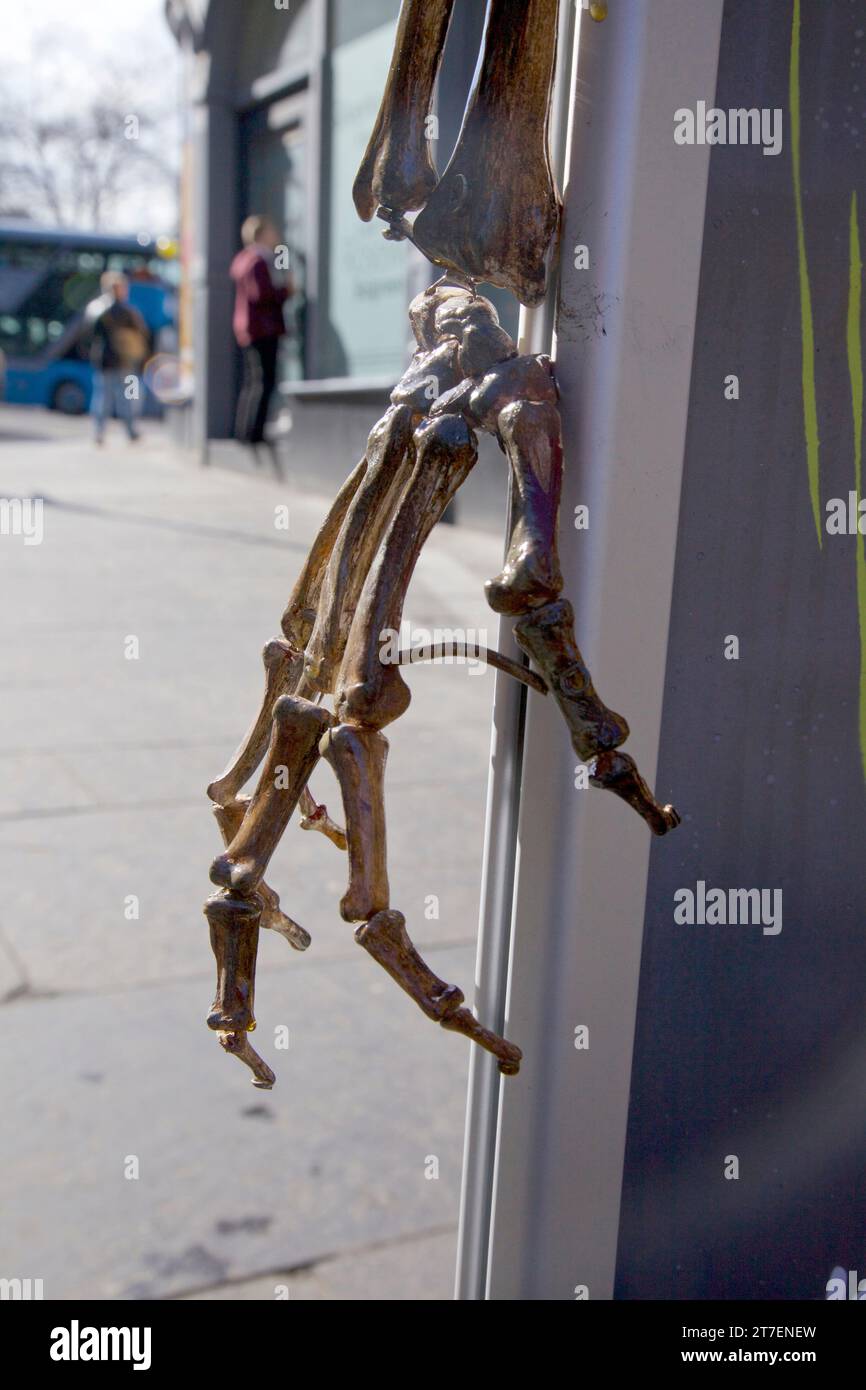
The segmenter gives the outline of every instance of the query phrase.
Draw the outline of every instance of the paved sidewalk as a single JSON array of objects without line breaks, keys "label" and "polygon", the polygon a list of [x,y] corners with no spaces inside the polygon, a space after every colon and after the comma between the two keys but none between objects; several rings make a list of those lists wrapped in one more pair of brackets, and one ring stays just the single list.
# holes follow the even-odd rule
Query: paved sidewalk
[{"label": "paved sidewalk", "polygon": [[[469,1043],[435,1028],[355,944],[336,907],[345,886],[345,861],[324,838],[290,828],[269,876],[314,943],[304,956],[267,935],[260,947],[256,1044],[278,1073],[273,1093],[253,1090],[246,1070],[223,1054],[204,1023],[213,992],[212,960],[201,908],[218,839],[203,788],[222,769],[261,698],[261,646],[277,631],[282,607],[328,499],[297,495],[290,482],[199,467],[171,451],[157,428],[132,447],[115,430],[102,452],[93,448],[86,421],[0,407],[0,496],[44,498],[42,545],[0,534],[3,589],[0,751],[0,1000],[0,1146],[5,1196],[0,1217],[0,1277],[43,1278],[45,1298],[273,1297],[276,1285],[288,1285],[291,1298],[451,1298]],[[393,900],[436,972],[472,991],[493,676],[461,666],[416,666],[407,673],[414,703],[402,722],[389,728],[389,848]],[[422,557],[406,610],[412,625],[496,629],[483,600],[482,581],[499,568],[499,538],[440,525]],[[313,791],[338,813],[337,787],[326,767],[314,775]],[[274,528],[275,507],[289,506],[289,532]],[[273,1048],[278,1024],[290,1029],[289,1051]],[[425,916],[431,894],[438,897],[438,920]]]}]

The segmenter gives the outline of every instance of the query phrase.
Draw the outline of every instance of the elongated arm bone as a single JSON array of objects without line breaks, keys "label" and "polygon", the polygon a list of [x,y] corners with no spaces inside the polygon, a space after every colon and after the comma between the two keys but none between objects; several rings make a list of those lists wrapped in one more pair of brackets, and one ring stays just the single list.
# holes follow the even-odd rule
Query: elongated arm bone
[{"label": "elongated arm bone", "polygon": [[340,725],[327,732],[320,743],[320,753],[335,771],[342,792],[348,844],[349,866],[349,885],[340,905],[341,916],[348,922],[363,921],[389,905],[386,847],[386,833],[383,783],[388,744],[383,735],[375,730]]},{"label": "elongated arm bone", "polygon": [[556,553],[562,458],[558,396],[552,365],[545,355],[516,355],[506,334],[500,343],[495,312],[483,297],[438,290],[431,295],[428,315],[432,315],[435,332],[458,340],[458,361],[466,372],[477,372],[468,394],[463,385],[439,398],[430,409],[434,419],[459,410],[473,427],[495,434],[507,455],[512,473],[512,525],[504,571],[485,586],[488,600],[495,610],[522,617],[515,629],[516,640],[532,658],[563,713],[578,756],[588,763],[591,784],[611,790],[635,809],[658,836],[680,823],[674,806],[657,803],[631,756],[617,751],[630,732],[624,718],[607,707],[598,695],[574,637],[572,605],[559,597],[563,583]]},{"label": "elongated arm bone", "polygon": [[225,1051],[238,1057],[252,1072],[253,1086],[269,1090],[275,1081],[274,1073],[252,1047],[247,1033],[255,1028],[254,1007],[255,972],[259,926],[262,903],[258,897],[240,898],[229,893],[217,893],[205,905],[204,911],[209,923],[211,944],[217,964],[217,981],[216,994],[207,1022],[217,1033],[219,1042]]},{"label": "elongated arm bone", "polygon": [[321,691],[331,690],[334,675],[338,669],[362,587],[393,510],[405,470],[403,466],[412,436],[412,409],[407,406],[392,406],[372,430],[367,445],[367,471],[349,507],[323,578],[317,618],[306,649],[306,673],[309,682]]},{"label": "elongated arm bone", "polygon": [[574,637],[572,606],[567,600],[560,600],[533,611],[516,625],[515,636],[543,673],[571,731],[573,748],[581,759],[590,763],[589,780],[594,785],[612,791],[635,809],[656,835],[663,835],[680,824],[680,816],[672,805],[658,803],[631,756],[617,751],[628,736],[629,728],[624,718],[605,706],[598,695]]},{"label": "elongated arm bone", "polygon": [[211,867],[211,878],[214,883],[237,890],[241,894],[253,893],[262,877],[318,759],[318,743],[332,720],[328,713],[305,700],[286,695],[276,702],[273,713],[273,730],[268,752],[256,790],[239,829],[225,852],[216,859]]},{"label": "elongated arm bone", "polygon": [[[208,794],[216,803],[216,812],[239,805],[237,793],[260,762],[268,743],[272,727],[272,712],[275,701],[281,694],[304,690],[303,654],[294,651],[287,642],[274,638],[265,648],[263,653],[266,672],[266,685],[261,707],[249,731],[225,773],[207,788]],[[326,806],[317,804],[306,787],[300,797],[303,829],[320,831],[340,849],[346,850],[345,832],[329,817]],[[232,835],[237,830],[239,822],[233,826]]]},{"label": "elongated arm bone", "polygon": [[574,615],[572,605],[566,600],[560,600],[531,612],[516,625],[515,637],[543,674],[562,712],[571,733],[574,750],[582,760],[587,761],[598,753],[616,748],[628,738],[629,727],[624,718],[610,710],[599,697],[574,636]]},{"label": "elongated arm bone", "polygon": [[270,1090],[276,1079],[272,1070],[252,1047],[246,1033],[234,1033],[218,1032],[218,1040],[225,1051],[230,1055],[235,1056],[253,1072],[252,1081],[253,1086],[259,1089]]},{"label": "elongated arm bone", "polygon": [[425,540],[477,459],[477,440],[461,418],[447,415],[421,426],[415,434],[417,461],[386,538],[376,566],[365,587],[349,637],[335,695],[335,710],[339,721],[380,728],[402,715],[412,697],[396,666],[383,664],[379,656],[386,633],[399,633],[406,591]]},{"label": "elongated arm bone", "polygon": [[633,759],[629,754],[618,750],[603,753],[594,759],[589,768],[589,779],[592,785],[609,790],[624,800],[643,817],[655,835],[663,836],[680,824],[681,818],[675,807],[669,803],[662,805],[655,798]]},{"label": "elongated arm bone", "polygon": [[494,1032],[481,1025],[469,1009],[461,1006],[452,1014],[440,1021],[441,1027],[461,1034],[496,1056],[500,1073],[504,1075],[515,1075],[519,1072],[522,1055],[521,1049]]},{"label": "elongated arm bone", "polygon": [[208,1026],[216,1031],[233,1032],[249,1032],[255,1025],[254,1008],[255,967],[262,904],[258,897],[241,897],[229,892],[219,892],[208,899],[203,910],[209,922],[211,946],[217,963],[217,984],[215,997],[208,1019]]},{"label": "elongated arm bone", "polygon": [[432,113],[432,96],[454,0],[404,0],[400,13],[391,64],[382,101],[370,140],[354,183],[353,197],[358,214],[365,221],[371,220],[378,206],[401,212],[421,208],[435,186],[437,178],[426,127],[427,119]]},{"label": "elongated arm bone", "polygon": [[395,910],[381,911],[355,931],[355,938],[409,995],[428,1017],[438,1022],[452,1013],[464,1003],[464,995],[459,988],[440,979],[421,958],[408,935],[403,914]]},{"label": "elongated arm bone", "polygon": [[[272,709],[277,698],[284,693],[305,693],[303,649],[309,637],[315,617],[323,574],[349,507],[366,472],[367,458],[361,460],[343,485],[319,530],[283,615],[282,626],[286,640],[274,639],[263,650],[266,682],[262,703],[254,721],[225,772],[208,787],[208,795],[219,804],[232,802],[259,764],[270,738]],[[318,806],[306,789],[302,794],[303,828],[323,831],[339,848],[345,848],[345,836],[329,817],[325,807]]]},{"label": "elongated arm bone", "polygon": [[558,225],[558,203],[550,167],[547,139],[547,122],[557,34],[558,0],[490,0],[481,68],[473,86],[457,145],[441,180],[414,221],[412,236],[417,246],[434,262],[472,278],[509,288],[524,305],[540,304],[546,289],[546,255]]},{"label": "elongated arm bone", "polygon": [[504,408],[500,414],[498,432],[511,467],[512,479],[511,532],[503,571],[484,585],[489,606],[498,613],[518,614],[556,600],[563,584],[557,553],[558,520],[562,473],[562,450],[559,412],[553,404],[517,401]]},{"label": "elongated arm bone", "polygon": [[457,986],[451,985],[437,977],[420,955],[408,935],[403,914],[395,910],[386,910],[379,913],[355,931],[355,938],[409,995],[428,1017],[448,1029],[462,1033],[495,1055],[501,1072],[514,1075],[519,1069],[522,1053],[518,1047],[480,1025],[464,1004],[464,995]]},{"label": "elongated arm bone", "polygon": [[[274,931],[283,936],[294,949],[301,951],[309,947],[311,939],[307,931],[282,911],[278,894],[262,880],[259,884],[256,892],[262,903],[260,926]],[[245,796],[229,802],[224,806],[218,805],[213,808],[225,846],[229,845],[239,829],[251,799]]]},{"label": "elongated arm bone", "polygon": [[284,611],[281,625],[285,638],[295,650],[302,652],[306,647],[315,619],[323,576],[345,516],[367,470],[367,460],[364,456],[345,482],[329,511],[316,537]]},{"label": "elongated arm bone", "polygon": [[303,657],[285,641],[275,638],[268,642],[263,651],[266,680],[261,706],[249,730],[225,772],[207,787],[207,795],[216,803],[223,804],[234,799],[260,763],[270,738],[273,706],[277,698],[293,689],[303,671]]}]

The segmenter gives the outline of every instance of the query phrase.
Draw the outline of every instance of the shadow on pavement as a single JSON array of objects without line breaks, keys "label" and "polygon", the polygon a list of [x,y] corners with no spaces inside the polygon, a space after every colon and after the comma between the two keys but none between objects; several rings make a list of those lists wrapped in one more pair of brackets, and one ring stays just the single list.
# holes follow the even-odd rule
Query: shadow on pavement
[{"label": "shadow on pavement", "polygon": [[104,520],[121,520],[126,523],[152,527],[157,529],[196,535],[213,539],[231,540],[246,544],[275,547],[284,551],[290,550],[306,554],[309,548],[304,544],[261,534],[238,532],[224,528],[143,515],[125,510],[71,502],[54,498],[35,489],[33,495],[41,497],[44,506],[63,511],[89,515]]}]

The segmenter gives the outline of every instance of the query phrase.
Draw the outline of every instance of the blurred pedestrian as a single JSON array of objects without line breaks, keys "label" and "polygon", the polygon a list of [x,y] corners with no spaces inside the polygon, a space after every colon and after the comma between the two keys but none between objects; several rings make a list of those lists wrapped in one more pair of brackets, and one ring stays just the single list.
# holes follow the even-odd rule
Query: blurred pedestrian
[{"label": "blurred pedestrian", "polygon": [[273,271],[274,251],[280,243],[280,235],[272,220],[263,215],[251,215],[244,221],[241,231],[243,248],[232,261],[230,273],[235,284],[234,333],[243,354],[243,381],[237,407],[235,433],[238,440],[254,447],[265,441],[265,430],[271,398],[275,389],[279,340],[286,332],[283,310],[284,303],[293,291],[291,280],[282,285],[275,282]]},{"label": "blurred pedestrian", "polygon": [[124,423],[130,440],[138,440],[135,404],[138,398],[141,367],[149,354],[149,336],[147,326],[141,314],[128,304],[128,280],[122,273],[109,271],[101,276],[102,298],[89,307],[89,315],[93,316],[90,361],[95,373],[90,410],[94,420],[96,444],[103,444],[106,418],[112,413]]}]

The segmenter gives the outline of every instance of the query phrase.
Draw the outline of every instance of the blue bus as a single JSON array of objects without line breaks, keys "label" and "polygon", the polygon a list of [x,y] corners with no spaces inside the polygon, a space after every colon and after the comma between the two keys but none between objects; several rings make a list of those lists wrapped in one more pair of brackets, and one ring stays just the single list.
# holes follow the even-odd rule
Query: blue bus
[{"label": "blue bus", "polygon": [[[93,376],[89,361],[89,326],[84,313],[86,306],[100,295],[100,275],[107,270],[123,271],[130,279],[129,302],[143,315],[151,334],[154,350],[171,349],[175,316],[177,263],[173,259],[173,244],[165,239],[153,242],[136,238],[40,227],[25,221],[0,221],[0,365],[5,368],[2,398],[10,404],[36,405],[78,415],[89,408]],[[144,407],[156,408],[153,399]]]}]

